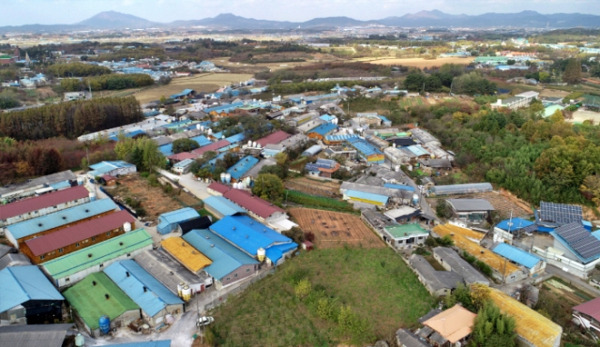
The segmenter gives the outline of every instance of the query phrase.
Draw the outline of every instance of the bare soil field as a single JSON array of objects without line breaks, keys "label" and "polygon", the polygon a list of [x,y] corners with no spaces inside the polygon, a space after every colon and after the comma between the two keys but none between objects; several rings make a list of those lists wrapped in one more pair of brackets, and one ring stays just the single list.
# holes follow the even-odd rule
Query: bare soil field
[{"label": "bare soil field", "polygon": [[495,191],[483,193],[471,194],[456,196],[451,196],[436,198],[428,198],[427,200],[434,210],[437,205],[437,200],[445,198],[469,198],[484,199],[490,202],[502,219],[510,218],[512,212],[512,217],[526,217],[532,215],[533,213],[529,203],[513,195],[509,192],[502,190],[498,191]]},{"label": "bare soil field", "polygon": [[160,214],[178,209],[187,206],[193,206],[199,204],[200,200],[182,191],[180,194],[175,193],[171,196],[165,193],[160,186],[152,187],[147,180],[142,178],[137,175],[130,175],[119,179],[119,184],[112,187],[105,187],[106,191],[113,195],[113,197],[123,199],[129,198],[140,201],[140,207],[145,210],[149,220],[156,220]]},{"label": "bare soil field", "polygon": [[339,183],[328,181],[319,181],[304,177],[293,179],[285,182],[285,188],[289,189],[303,192],[308,194],[333,198],[339,198],[341,195],[339,191],[340,185]]},{"label": "bare soil field", "polygon": [[587,120],[592,120],[595,124],[599,124],[600,122],[600,113],[592,111],[580,109],[572,113],[572,118],[568,119],[567,120],[567,121],[575,123],[581,123]]},{"label": "bare soil field", "polygon": [[383,65],[399,65],[411,67],[415,67],[420,69],[427,68],[437,67],[441,66],[445,64],[452,64],[467,65],[474,61],[475,57],[464,58],[450,57],[445,58],[428,59],[420,58],[392,58],[376,59],[368,61],[364,61],[372,64]]},{"label": "bare soil field", "polygon": [[167,97],[173,94],[178,93],[187,88],[196,90],[198,92],[213,92],[222,87],[229,84],[236,83],[248,80],[253,76],[250,74],[218,73],[208,73],[186,77],[174,78],[168,85],[152,87],[136,91],[132,93],[140,103],[144,104],[154,100],[159,100],[163,96]]},{"label": "bare soil field", "polygon": [[386,246],[382,240],[370,229],[364,224],[360,217],[350,214],[320,210],[303,208],[290,208],[289,212],[299,225],[302,230],[306,232],[312,232],[315,236],[314,242],[317,248],[333,248],[340,247],[346,244],[350,246],[357,246],[369,248],[382,248]]},{"label": "bare soil field", "polygon": [[231,62],[228,57],[215,58],[211,60],[218,66],[227,68],[237,72],[247,71],[251,73],[267,69],[271,70],[292,69],[296,67],[336,61],[343,61],[345,60],[329,54],[319,53],[311,53],[311,57],[302,56],[298,56],[306,59],[306,61],[288,62],[268,62],[251,64],[244,62]]},{"label": "bare soil field", "polygon": [[544,88],[544,89],[540,91],[540,97],[558,97],[562,98],[566,97],[569,93],[569,92],[561,90],[546,88]]}]

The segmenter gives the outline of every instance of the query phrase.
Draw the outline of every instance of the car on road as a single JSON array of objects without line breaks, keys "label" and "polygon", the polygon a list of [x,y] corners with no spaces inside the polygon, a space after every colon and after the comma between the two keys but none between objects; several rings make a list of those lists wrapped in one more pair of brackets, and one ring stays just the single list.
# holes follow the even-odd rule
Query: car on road
[{"label": "car on road", "polygon": [[203,317],[199,317],[196,323],[197,328],[198,327],[201,327],[206,326],[214,322],[214,318],[210,316],[201,316]]}]

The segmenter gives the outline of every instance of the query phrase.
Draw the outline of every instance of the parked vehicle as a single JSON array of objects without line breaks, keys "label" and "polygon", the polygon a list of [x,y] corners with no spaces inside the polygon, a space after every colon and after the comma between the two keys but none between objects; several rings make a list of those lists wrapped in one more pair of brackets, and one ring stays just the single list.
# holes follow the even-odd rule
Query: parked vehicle
[{"label": "parked vehicle", "polygon": [[196,326],[199,327],[206,326],[214,322],[214,318],[210,316],[201,316],[203,317],[199,317],[197,323],[196,321]]}]

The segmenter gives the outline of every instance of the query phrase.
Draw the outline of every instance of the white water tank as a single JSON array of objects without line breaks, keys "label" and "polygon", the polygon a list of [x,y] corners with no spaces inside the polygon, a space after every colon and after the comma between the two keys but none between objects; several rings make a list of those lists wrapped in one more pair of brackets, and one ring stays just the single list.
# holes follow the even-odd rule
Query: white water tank
[{"label": "white water tank", "polygon": [[212,129],[209,128],[207,132],[208,135],[211,135],[212,133]]},{"label": "white water tank", "polygon": [[127,222],[126,221],[123,225],[123,228],[124,232],[130,232],[132,230],[132,226],[131,223]]},{"label": "white water tank", "polygon": [[182,290],[183,292],[183,286],[184,288],[185,284],[184,282],[180,282],[177,286],[177,292],[179,297],[181,298],[183,295]]},{"label": "white water tank", "polygon": [[247,145],[248,147],[252,147],[252,142],[250,139],[247,143]]},{"label": "white water tank", "polygon": [[96,194],[95,192],[91,192],[90,191],[89,196],[90,201],[95,201],[96,199]]},{"label": "white water tank", "polygon": [[187,302],[188,301],[191,299],[192,293],[192,289],[187,285],[185,285],[182,290],[182,296],[183,300]]},{"label": "white water tank", "polygon": [[202,127],[200,124],[196,124],[196,129],[199,130],[203,130],[201,129]]},{"label": "white water tank", "polygon": [[231,174],[227,173],[225,175],[225,181],[226,183],[230,183],[231,181]]},{"label": "white water tank", "polygon": [[260,262],[264,261],[266,254],[266,253],[265,249],[261,247],[257,249],[257,257]]},{"label": "white water tank", "polygon": [[220,179],[222,183],[225,183],[225,175],[226,175],[223,171],[220,175]]}]

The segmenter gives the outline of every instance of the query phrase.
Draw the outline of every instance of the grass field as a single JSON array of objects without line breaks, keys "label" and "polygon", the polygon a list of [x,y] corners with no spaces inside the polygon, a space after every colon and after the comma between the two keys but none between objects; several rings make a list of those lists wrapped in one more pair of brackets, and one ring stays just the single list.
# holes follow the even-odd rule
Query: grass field
[{"label": "grass field", "polygon": [[330,210],[344,212],[359,213],[348,202],[326,197],[313,195],[301,192],[294,190],[286,190],[286,201],[292,203],[298,204],[308,208],[312,208]]},{"label": "grass field", "polygon": [[[399,327],[415,327],[418,318],[428,312],[435,302],[404,262],[389,248],[368,249],[342,248],[313,250],[289,260],[277,269],[276,273],[254,284],[239,296],[233,297],[212,312],[215,322],[206,334],[219,346],[323,346],[347,343],[354,345],[365,345],[379,339],[390,341]],[[297,295],[300,282],[308,282],[310,286],[303,296]],[[348,325],[348,311],[353,318]],[[343,305],[345,314],[340,314]]]},{"label": "grass field", "polygon": [[410,67],[415,67],[421,69],[426,68],[439,67],[445,64],[452,64],[467,65],[471,63],[475,58],[474,57],[466,58],[448,57],[446,58],[427,59],[421,58],[392,58],[376,59],[365,61],[372,64],[383,65],[400,65]]},{"label": "grass field", "polygon": [[312,232],[315,236],[314,242],[317,248],[325,248],[340,247],[343,245],[351,245],[372,248],[377,248],[386,247],[385,243],[370,229],[368,228],[358,216],[344,213],[303,208],[292,208],[288,211],[304,232]]},{"label": "grass field", "polygon": [[174,78],[168,85],[151,87],[139,90],[122,91],[119,93],[124,94],[134,95],[139,102],[143,104],[155,100],[159,100],[162,96],[169,97],[170,95],[178,93],[187,88],[196,90],[198,92],[213,92],[222,87],[230,84],[248,80],[254,76],[250,74],[216,73],[209,73],[205,74],[201,74],[190,77],[186,77]]},{"label": "grass field", "polygon": [[333,198],[341,195],[339,191],[340,185],[339,183],[331,181],[322,181],[305,177],[301,177],[285,181],[285,187],[288,189],[299,191],[309,194]]}]

